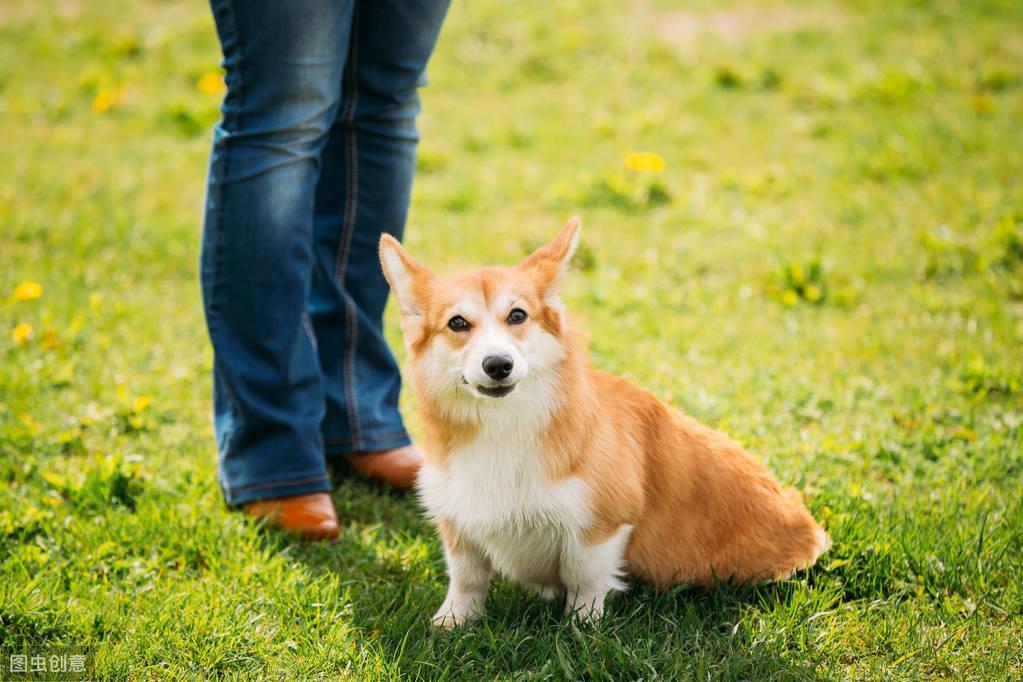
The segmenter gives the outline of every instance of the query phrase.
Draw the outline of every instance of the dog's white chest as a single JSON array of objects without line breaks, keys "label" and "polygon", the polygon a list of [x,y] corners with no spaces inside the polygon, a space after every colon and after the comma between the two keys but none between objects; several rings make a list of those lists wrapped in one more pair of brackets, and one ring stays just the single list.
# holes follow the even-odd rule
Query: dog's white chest
[{"label": "dog's white chest", "polygon": [[557,582],[558,567],[566,545],[574,542],[591,520],[585,483],[576,477],[549,482],[535,447],[526,444],[517,447],[481,439],[452,453],[444,468],[428,465],[421,470],[418,485],[421,499],[432,517],[445,520],[488,556],[496,569],[515,580],[545,585]]}]

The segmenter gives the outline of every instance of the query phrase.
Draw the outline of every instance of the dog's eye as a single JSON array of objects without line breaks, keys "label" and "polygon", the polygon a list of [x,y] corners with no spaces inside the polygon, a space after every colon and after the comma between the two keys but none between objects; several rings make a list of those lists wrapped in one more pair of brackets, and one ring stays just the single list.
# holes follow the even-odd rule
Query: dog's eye
[{"label": "dog's eye", "polygon": [[516,308],[511,311],[508,316],[507,321],[510,324],[520,324],[526,320],[528,316],[526,312],[520,309]]},{"label": "dog's eye", "polygon": [[449,320],[447,324],[448,328],[456,332],[469,331],[470,325],[467,320],[461,316],[456,315]]}]

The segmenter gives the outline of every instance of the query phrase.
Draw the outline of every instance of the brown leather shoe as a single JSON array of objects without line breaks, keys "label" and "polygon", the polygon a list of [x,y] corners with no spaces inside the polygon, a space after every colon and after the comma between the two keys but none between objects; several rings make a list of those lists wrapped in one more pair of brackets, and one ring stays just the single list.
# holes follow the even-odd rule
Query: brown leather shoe
[{"label": "brown leather shoe", "polygon": [[253,517],[267,520],[268,524],[291,533],[307,540],[336,540],[339,536],[339,526],[337,516],[330,497],[327,493],[313,493],[304,495],[252,502],[244,505],[245,513]]},{"label": "brown leather shoe", "polygon": [[415,481],[416,476],[425,459],[421,451],[416,445],[410,445],[399,448],[377,452],[356,453],[348,456],[348,461],[357,472],[375,481],[387,484],[399,490],[407,490],[411,488]]}]

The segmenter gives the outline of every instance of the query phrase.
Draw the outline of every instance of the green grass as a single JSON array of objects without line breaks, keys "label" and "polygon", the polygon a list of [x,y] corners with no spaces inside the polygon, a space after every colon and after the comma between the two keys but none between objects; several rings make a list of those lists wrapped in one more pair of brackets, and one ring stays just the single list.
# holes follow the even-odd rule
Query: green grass
[{"label": "green grass", "polygon": [[[424,92],[423,143],[408,237],[410,249],[440,270],[516,260],[577,212],[584,216],[584,249],[565,297],[591,333],[594,360],[739,439],[805,496],[836,542],[818,566],[794,580],[767,587],[654,593],[641,586],[614,598],[604,622],[582,629],[508,582],[497,580],[485,621],[463,632],[437,633],[428,624],[446,586],[441,549],[414,502],[355,480],[341,480],[335,496],[345,533],[337,546],[307,546],[264,531],[224,507],[216,481],[209,394],[210,353],[201,316],[196,269],[205,158],[220,95],[197,87],[220,59],[211,21],[202,2],[7,2],[0,12],[0,134],[4,149],[0,188],[0,635],[2,646],[69,644],[97,647],[97,676],[110,678],[267,677],[606,679],[1003,679],[1023,676],[1023,136],[1023,5],[1015,0],[811,2],[741,22],[747,3],[698,1],[684,17],[668,3],[455,1]],[[630,152],[657,152],[667,163],[661,172],[626,168]],[[24,280],[42,284],[41,298],[17,301],[13,290]],[[741,28],[734,39],[706,33],[707,26]],[[392,309],[388,334],[400,345]]]}]

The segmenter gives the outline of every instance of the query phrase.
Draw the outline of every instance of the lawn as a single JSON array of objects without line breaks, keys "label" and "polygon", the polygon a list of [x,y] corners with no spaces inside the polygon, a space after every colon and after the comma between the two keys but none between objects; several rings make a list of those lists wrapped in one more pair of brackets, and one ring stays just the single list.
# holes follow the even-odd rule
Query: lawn
[{"label": "lawn", "polygon": [[[340,475],[335,497],[344,533],[337,546],[303,545],[259,527],[225,508],[216,482],[209,379],[211,359],[197,288],[198,237],[207,150],[222,91],[218,49],[208,8],[201,2],[47,0],[0,5],[0,140],[0,477],[0,647],[91,646],[100,678],[689,679],[1002,679],[1023,677],[1023,3],[1014,0],[743,2],[455,0],[425,88],[419,168],[408,234],[410,249],[440,271],[515,260],[555,232],[571,212],[584,218],[583,246],[565,298],[591,334],[593,361],[736,437],[805,497],[836,543],[816,568],[775,586],[655,592],[640,585],[612,599],[605,620],[581,628],[511,583],[497,580],[486,620],[462,632],[435,632],[428,623],[446,588],[442,551],[414,501]],[[401,346],[394,308],[388,335]]]}]

